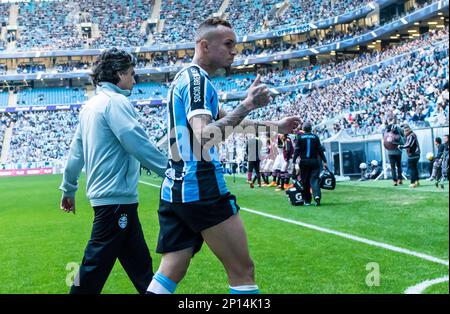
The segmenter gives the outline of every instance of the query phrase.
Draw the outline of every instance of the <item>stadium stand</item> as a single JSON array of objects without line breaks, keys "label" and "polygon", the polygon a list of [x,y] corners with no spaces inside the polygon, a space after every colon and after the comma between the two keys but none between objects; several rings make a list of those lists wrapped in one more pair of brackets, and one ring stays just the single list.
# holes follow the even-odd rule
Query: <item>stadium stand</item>
[{"label": "stadium stand", "polygon": [[[399,121],[406,121],[412,125],[419,126],[448,124],[448,109],[449,105],[448,84],[448,30],[433,33],[378,54],[364,55],[357,59],[327,68],[326,75],[333,76],[329,69],[336,68],[334,75],[343,71],[349,71],[407,52],[400,62],[381,67],[370,73],[362,73],[354,78],[341,81],[322,88],[315,88],[305,93],[297,92],[282,94],[274,98],[274,104],[251,114],[252,118],[276,119],[292,115],[301,115],[303,120],[326,121],[339,117],[333,129],[328,128],[318,129],[322,138],[330,136],[340,129],[346,129],[351,135],[358,135],[379,132],[384,128],[386,121],[395,118]],[[44,158],[48,161],[65,155],[75,126],[77,122],[76,111],[58,111],[56,112],[39,112],[19,114],[18,121],[14,129],[10,160],[16,162],[30,155],[29,162]],[[166,112],[164,107],[141,106],[136,108],[140,115],[140,120],[153,141],[157,142],[164,136],[166,121]],[[142,99],[155,94],[160,86],[154,83],[141,83],[135,87],[132,99]],[[51,141],[43,147],[47,132],[51,132]],[[37,122],[51,120],[47,129]],[[251,82],[248,76],[242,75],[237,80]],[[218,85],[225,84],[223,78],[215,81]],[[145,90],[141,98],[134,93]],[[64,145],[56,146],[57,141],[64,141]],[[64,129],[64,136],[60,133],[68,123],[69,127]],[[30,140],[30,134],[34,134],[34,139]],[[240,146],[238,139],[233,140]],[[225,104],[232,107],[233,103]],[[164,96],[164,90],[159,91]]]},{"label": "stadium stand", "polygon": [[268,15],[271,10],[277,3],[282,1],[276,0],[258,0],[254,1],[244,0],[246,1],[238,0],[230,0],[230,3],[226,11],[228,21],[230,21],[238,35],[242,35],[254,33],[263,30],[267,30],[269,27]]},{"label": "stadium stand", "polygon": [[[61,111],[19,112],[17,115],[17,121],[14,128],[7,162],[22,163],[42,161],[51,161],[62,160],[66,156],[74,133],[78,122],[78,110]],[[141,106],[136,108],[138,115],[138,119],[145,128],[149,135],[151,140],[156,143],[165,135],[166,115],[166,107],[157,107]],[[0,113],[2,125],[6,125],[8,114],[4,113]]]},{"label": "stadium stand", "polygon": [[[2,33],[2,27],[7,25],[8,24],[9,14],[10,4],[6,3],[0,3],[0,52],[4,50],[6,50],[7,44],[5,40],[1,37]],[[0,72],[1,74],[1,70],[0,68]]]},{"label": "stadium stand", "polygon": [[17,66],[17,73],[20,74],[22,73],[26,74],[35,73],[45,73],[46,71],[46,66],[43,64],[36,64],[30,63],[32,64],[21,64]]},{"label": "stadium stand", "polygon": [[17,50],[29,50],[34,48],[49,49],[75,49],[84,47],[78,31],[76,27],[79,17],[79,8],[75,2],[58,1],[43,1],[39,2],[33,1],[20,3],[19,8],[18,25],[20,29],[20,37],[16,43]]},{"label": "stadium stand", "polygon": [[[18,50],[41,49],[68,49],[118,47],[142,46],[146,44],[148,38],[145,27],[145,23],[150,16],[154,4],[154,0],[122,0],[118,1],[108,0],[99,2],[92,0],[79,0],[67,2],[62,0],[44,1],[38,2],[34,0],[28,2],[20,3],[18,22],[20,29],[20,38],[16,44]],[[345,0],[325,0],[287,1],[286,9],[281,15],[277,16],[277,5],[283,4],[282,0],[251,0],[241,1],[231,0],[224,15],[233,25],[238,35],[245,35],[283,26],[306,23],[319,19],[323,19],[354,10],[369,2],[368,0],[349,1]],[[201,0],[190,1],[186,0],[171,0],[162,2],[160,17],[162,25],[162,31],[158,33],[158,27],[153,29],[152,37],[154,43],[177,43],[193,41],[194,31],[200,22],[218,12],[223,1]],[[98,25],[99,36],[91,40],[82,34],[80,24],[86,22]],[[318,45],[334,40],[345,38],[345,34],[333,31],[323,39],[311,39],[308,46]],[[357,34],[363,30],[355,25],[348,33]]]},{"label": "stadium stand", "polygon": [[[264,75],[263,82],[274,88],[303,84],[293,91],[274,96],[272,105],[252,113],[251,118],[276,119],[291,115],[300,115],[303,119],[320,122],[317,130],[323,139],[343,129],[353,136],[381,132],[387,120],[394,119],[407,122],[414,126],[448,125],[448,28],[433,30],[413,40],[399,39],[396,43],[365,52],[344,53],[338,57],[318,58],[317,62],[285,63],[258,65],[249,70],[235,69],[229,77],[213,77],[213,82],[220,94],[246,91],[258,71]],[[144,29],[154,5],[154,0],[135,0],[105,1],[79,0],[68,2],[58,0],[37,2],[33,1],[19,3],[18,25],[21,36],[17,44],[18,50],[97,48],[116,46],[129,47],[143,45],[148,41]],[[221,6],[223,1],[162,0],[159,34],[156,27],[151,36],[156,43],[179,43],[192,41],[195,29],[201,21],[225,8],[224,17],[231,21],[238,34],[248,34],[288,25],[297,25],[346,13],[367,4],[369,0],[322,0],[288,1],[277,0],[229,1],[228,6]],[[24,112],[17,114],[17,123],[14,127],[9,161],[47,161],[64,158],[77,120],[77,111],[56,111]],[[288,42],[281,40],[247,43],[237,59],[310,48],[342,40],[371,31],[374,26],[362,26],[356,22],[350,22],[345,32],[333,27],[322,32],[315,32]],[[17,87],[13,99],[5,92],[0,93],[0,107],[16,100],[17,106],[82,104],[87,98],[87,89],[70,87],[46,88]],[[69,73],[89,70],[93,59],[67,59],[52,64],[21,60],[10,72],[15,70],[19,74],[46,73]],[[139,106],[135,107],[152,141],[159,142],[164,136],[167,112],[164,106]],[[162,100],[166,97],[172,74],[157,75],[152,81],[139,83],[134,87],[130,100],[135,101]],[[191,62],[192,50],[183,52],[161,51],[139,56],[137,68],[160,67]],[[80,26],[84,21],[98,26],[99,33],[91,39],[82,36]],[[422,1],[408,7],[400,15],[393,13],[379,22],[384,23],[434,1]],[[49,131],[52,135],[48,145],[41,144]],[[8,113],[0,113],[3,126],[9,118]],[[233,108],[237,102],[227,101],[223,108]],[[6,63],[0,66],[0,75],[7,72]],[[320,87],[314,85],[324,80],[333,80]],[[40,122],[50,120],[49,127],[41,127]],[[233,145],[241,145],[241,139],[233,138]],[[70,125],[61,136],[65,122]],[[30,141],[30,134],[36,134],[36,140]],[[356,71],[356,75],[347,78],[343,77]],[[0,19],[6,19],[9,14],[3,14]],[[58,141],[65,143],[55,148]],[[393,62],[385,62],[401,56]]]},{"label": "stadium stand", "polygon": [[211,16],[218,11],[222,1],[208,0],[168,0],[162,2],[162,5],[160,15],[160,19],[164,21],[164,26],[162,32],[154,32],[153,34],[154,40],[158,43],[169,43],[193,41],[195,30],[201,21]]},{"label": "stadium stand", "polygon": [[[275,0],[248,0],[244,1],[240,0],[231,0],[226,12],[228,18],[235,28],[237,33],[242,36],[251,33],[255,33],[283,26],[288,26],[305,24],[324,19],[340,15],[347,12],[353,11],[370,2],[369,0],[359,0],[355,1],[345,0],[340,0],[336,1],[330,0],[315,0],[297,1],[293,0],[289,1]],[[284,2],[287,9],[283,10]]]},{"label": "stadium stand", "polygon": [[152,10],[153,0],[108,0],[99,2],[90,0],[90,1],[83,0],[83,12],[87,12],[92,19],[93,23],[98,24],[102,35],[92,43],[91,47],[95,48],[110,47],[114,46],[119,47],[131,47],[142,46],[146,43],[147,37],[145,31],[141,31],[142,25],[150,16]]},{"label": "stadium stand", "polygon": [[8,161],[13,162],[27,162],[44,161],[61,160],[67,153],[78,122],[78,111],[45,111],[43,112],[21,112],[17,114],[17,121],[13,129],[13,136],[11,140]]},{"label": "stadium stand", "polygon": [[380,133],[386,121],[395,118],[399,121],[404,121],[416,126],[444,125],[448,123],[448,44],[446,39],[438,46],[422,46],[414,53],[405,56],[400,63],[384,66],[371,73],[363,73],[351,79],[342,80],[336,84],[331,84],[322,88],[315,88],[304,94],[298,92],[283,94],[275,98],[275,104],[251,114],[253,118],[269,118],[273,119],[294,115],[301,115],[304,120],[324,122],[344,114],[345,116],[340,122],[340,127],[348,130],[353,135]]},{"label": "stadium stand", "polygon": [[300,24],[313,22],[319,20],[325,19],[353,11],[370,2],[369,0],[341,0],[337,1],[327,0],[319,0],[321,1],[314,0],[298,1],[292,0],[294,1],[289,1],[290,5],[284,14],[274,20],[270,27],[274,28],[278,26],[296,25]]},{"label": "stadium stand", "polygon": [[43,105],[52,105],[71,104],[75,104],[82,103],[87,100],[86,90],[81,88],[71,88],[61,87],[59,88],[37,88],[33,89],[31,88],[22,90],[18,92],[17,103],[18,106]]},{"label": "stadium stand", "polygon": [[[37,2],[33,0],[26,3],[20,3],[18,23],[20,28],[20,37],[16,45],[18,50],[29,50],[34,48],[45,49],[77,49],[90,47],[99,48],[114,46],[126,47],[133,46],[142,46],[146,41],[146,33],[141,31],[142,24],[147,20],[151,11],[153,0],[123,0],[119,1],[107,0],[101,2],[92,0],[63,1],[59,0]],[[91,23],[98,26],[99,36],[91,42],[81,31],[80,23]]]},{"label": "stadium stand", "polygon": [[131,100],[156,99],[165,99],[167,95],[168,90],[168,86],[165,85],[160,83],[153,83],[149,82],[151,83],[140,83],[136,85],[133,89],[132,94],[130,97]]}]

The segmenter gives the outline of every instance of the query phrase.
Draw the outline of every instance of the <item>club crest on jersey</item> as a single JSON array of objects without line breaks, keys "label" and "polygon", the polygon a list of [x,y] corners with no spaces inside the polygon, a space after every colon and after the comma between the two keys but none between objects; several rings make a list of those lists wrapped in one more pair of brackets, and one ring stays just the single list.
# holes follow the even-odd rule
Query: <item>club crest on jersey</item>
[{"label": "club crest on jersey", "polygon": [[122,214],[118,221],[118,223],[119,227],[123,229],[126,228],[128,222],[127,217],[127,215],[126,214]]}]

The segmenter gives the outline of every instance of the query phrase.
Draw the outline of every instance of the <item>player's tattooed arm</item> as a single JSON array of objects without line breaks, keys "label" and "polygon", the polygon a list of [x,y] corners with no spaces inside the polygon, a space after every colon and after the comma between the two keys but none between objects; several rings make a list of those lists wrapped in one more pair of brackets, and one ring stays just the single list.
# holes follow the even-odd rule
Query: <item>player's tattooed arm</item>
[{"label": "player's tattooed arm", "polygon": [[203,146],[207,143],[211,143],[216,145],[225,140],[230,135],[235,132],[235,128],[241,123],[250,111],[248,108],[241,104],[231,112],[227,113],[221,110],[219,114],[219,119],[216,121],[212,121],[212,117],[210,115],[202,114],[196,115],[190,118],[189,122],[194,134],[196,140]]},{"label": "player's tattooed arm", "polygon": [[239,125],[252,110],[264,107],[269,103],[270,99],[269,90],[265,84],[261,84],[261,78],[259,74],[247,92],[247,97],[232,111],[228,113],[221,111],[219,113],[219,119],[213,122],[211,116],[202,114],[191,117],[189,122],[197,140],[203,145],[206,143],[212,143],[215,145],[226,139],[231,134],[235,132],[235,127]]}]

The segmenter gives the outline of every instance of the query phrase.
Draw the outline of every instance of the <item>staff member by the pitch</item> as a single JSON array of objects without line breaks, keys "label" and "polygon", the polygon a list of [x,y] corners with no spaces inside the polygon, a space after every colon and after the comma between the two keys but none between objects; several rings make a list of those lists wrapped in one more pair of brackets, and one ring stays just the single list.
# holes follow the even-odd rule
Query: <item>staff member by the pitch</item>
[{"label": "staff member by the pitch", "polygon": [[134,77],[135,57],[124,51],[113,48],[103,52],[95,63],[92,76],[94,84],[97,88],[96,95],[87,102],[80,113],[80,121],[71,145],[62,183],[60,188],[63,192],[61,207],[64,211],[75,213],[75,193],[78,188],[78,178],[83,167],[86,169],[87,195],[94,209],[95,215],[91,237],[87,245],[81,265],[74,284],[71,289],[70,293],[100,293],[117,257],[139,293],[144,293],[153,276],[152,260],[144,238],[137,211],[138,203],[138,195],[137,190],[140,164],[163,177],[168,159],[151,144],[145,131],[136,119],[136,113],[127,97],[136,83]]},{"label": "staff member by the pitch", "polygon": [[319,181],[320,169],[320,161],[323,160],[323,167],[327,168],[327,161],[322,148],[320,140],[317,135],[312,134],[312,126],[310,122],[305,122],[302,127],[304,132],[296,136],[296,143],[293,160],[296,161],[299,156],[300,158],[300,174],[303,187],[302,196],[305,202],[305,206],[311,204],[312,197],[310,189],[312,189],[316,206],[320,206],[321,197],[321,193]]}]

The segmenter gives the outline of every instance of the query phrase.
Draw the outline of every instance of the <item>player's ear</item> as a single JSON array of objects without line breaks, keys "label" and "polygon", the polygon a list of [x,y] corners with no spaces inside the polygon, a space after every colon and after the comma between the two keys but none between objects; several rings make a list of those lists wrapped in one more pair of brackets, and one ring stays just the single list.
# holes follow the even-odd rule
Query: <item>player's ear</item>
[{"label": "player's ear", "polygon": [[208,52],[209,46],[209,44],[207,40],[206,39],[202,39],[200,42],[200,46],[201,48],[204,52]]}]

